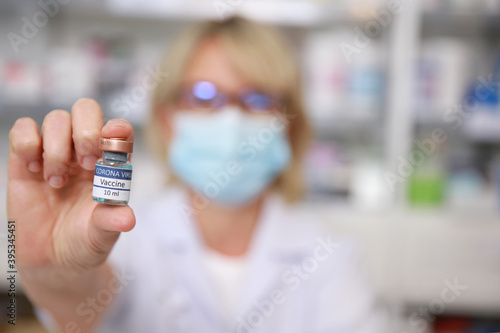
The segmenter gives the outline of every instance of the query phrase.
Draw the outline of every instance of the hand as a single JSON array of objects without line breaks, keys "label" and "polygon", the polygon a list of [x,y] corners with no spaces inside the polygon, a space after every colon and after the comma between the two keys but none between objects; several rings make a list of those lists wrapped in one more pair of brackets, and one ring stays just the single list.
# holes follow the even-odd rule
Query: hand
[{"label": "hand", "polygon": [[110,120],[103,128],[103,116],[99,105],[92,99],[80,99],[73,106],[71,114],[65,111],[57,110],[50,112],[43,121],[41,137],[36,122],[30,118],[19,118],[11,129],[8,168],[7,209],[8,219],[16,221],[16,262],[18,267],[53,269],[81,273],[104,262],[119,236],[120,232],[130,231],[135,226],[135,216],[130,206],[113,206],[95,203],[92,199],[93,172],[97,158],[101,155],[97,144],[100,137],[126,138],[133,141],[133,128],[126,120],[118,119]]}]

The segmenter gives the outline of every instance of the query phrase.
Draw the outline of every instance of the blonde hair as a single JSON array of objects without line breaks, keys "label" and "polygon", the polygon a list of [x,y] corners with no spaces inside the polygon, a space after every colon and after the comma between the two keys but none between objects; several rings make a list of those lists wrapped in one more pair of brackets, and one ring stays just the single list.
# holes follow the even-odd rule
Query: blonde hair
[{"label": "blonde hair", "polygon": [[150,120],[148,135],[155,150],[164,161],[167,151],[167,143],[162,133],[162,115],[166,107],[174,104],[177,92],[182,81],[186,69],[199,46],[208,39],[213,38],[219,40],[233,67],[249,84],[265,91],[279,91],[283,97],[283,106],[288,118],[289,139],[292,150],[292,160],[286,169],[277,178],[273,186],[290,202],[298,200],[302,195],[304,188],[302,163],[311,135],[311,130],[303,106],[301,80],[299,69],[291,54],[291,50],[279,33],[269,27],[261,25],[240,17],[232,17],[223,21],[210,21],[197,24],[180,35],[172,45],[170,51],[161,66],[161,71],[169,75],[159,83],[154,92],[152,104],[153,111]]}]

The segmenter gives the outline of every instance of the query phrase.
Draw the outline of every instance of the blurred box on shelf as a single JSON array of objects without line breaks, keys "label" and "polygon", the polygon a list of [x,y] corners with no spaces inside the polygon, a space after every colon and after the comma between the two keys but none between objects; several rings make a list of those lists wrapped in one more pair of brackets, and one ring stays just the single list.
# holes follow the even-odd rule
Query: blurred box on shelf
[{"label": "blurred box on shelf", "polygon": [[463,40],[455,38],[447,38],[442,37],[425,40],[422,44],[422,48],[417,67],[417,108],[418,112],[417,117],[421,120],[444,120],[445,114],[456,105],[462,103],[467,84],[472,74],[471,70],[473,59],[469,44]]},{"label": "blurred box on shelf", "polygon": [[35,105],[40,102],[42,98],[43,81],[43,74],[42,67],[40,64],[17,61],[6,61],[3,65],[3,76],[4,86],[2,99],[4,104],[11,104],[22,103],[26,105]]},{"label": "blurred box on shelf", "polygon": [[472,140],[485,142],[500,143],[500,55],[498,55],[494,66],[488,71],[490,74],[483,76],[479,76],[479,78],[473,81],[465,95],[466,105],[467,106],[464,116],[465,120],[463,128],[466,135]]},{"label": "blurred box on shelf", "polygon": [[305,174],[307,185],[309,198],[318,198],[330,200],[334,197],[345,199],[349,196],[349,186],[351,179],[351,175],[350,168],[351,162],[347,153],[339,146],[333,143],[329,143],[315,142],[310,148],[305,161]]},{"label": "blurred box on shelf", "polygon": [[92,69],[92,65],[89,58],[81,50],[75,49],[53,49],[47,58],[46,69],[46,83],[44,91],[45,99],[49,104],[58,105],[70,105],[78,99],[84,96],[95,96],[97,90],[95,73]]},{"label": "blurred box on shelf", "polygon": [[383,58],[384,53],[379,41],[373,41],[363,48],[359,49],[359,54],[346,55],[342,50],[343,43],[353,43],[354,33],[349,30],[338,29],[334,31],[312,33],[307,39],[305,48],[306,104],[312,118],[320,120],[335,121],[344,119],[351,120],[373,120],[379,117],[385,91]]}]

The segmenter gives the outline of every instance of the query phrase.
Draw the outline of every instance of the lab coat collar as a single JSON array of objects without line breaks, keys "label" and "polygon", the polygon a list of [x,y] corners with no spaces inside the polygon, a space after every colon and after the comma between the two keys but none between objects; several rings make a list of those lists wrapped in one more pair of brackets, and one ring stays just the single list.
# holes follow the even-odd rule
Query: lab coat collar
[{"label": "lab coat collar", "polygon": [[[287,210],[292,208],[285,204],[277,194],[271,194],[265,201],[258,226],[247,254],[247,276],[237,309],[237,313],[242,315],[252,309],[255,301],[268,297],[273,288],[280,280],[284,270],[300,262],[307,256],[311,237],[307,237],[311,228],[300,228],[305,224],[293,213]],[[168,226],[162,242],[175,259],[175,263],[183,267],[175,271],[182,271],[180,279],[181,283],[188,284],[201,308],[213,313],[207,313],[207,318],[217,318],[222,321],[222,314],[218,312],[217,297],[204,267],[203,254],[204,246],[196,226],[190,221],[188,195],[184,192],[180,192],[180,196],[176,196],[174,205],[163,205],[163,209],[170,209],[177,206],[176,216],[171,217],[170,221],[164,221]],[[172,211],[165,211],[164,216],[171,216]]]}]

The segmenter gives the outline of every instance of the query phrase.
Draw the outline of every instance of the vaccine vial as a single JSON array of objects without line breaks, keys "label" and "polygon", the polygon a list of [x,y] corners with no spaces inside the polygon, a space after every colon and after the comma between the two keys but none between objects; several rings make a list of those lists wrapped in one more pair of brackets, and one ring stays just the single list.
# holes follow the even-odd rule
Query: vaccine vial
[{"label": "vaccine vial", "polygon": [[127,205],[129,200],[131,186],[132,170],[132,166],[129,161],[129,155],[133,150],[133,142],[115,138],[100,138],[99,147],[102,151],[102,157],[97,160],[95,168],[92,196],[94,201],[106,204],[115,205]]}]

